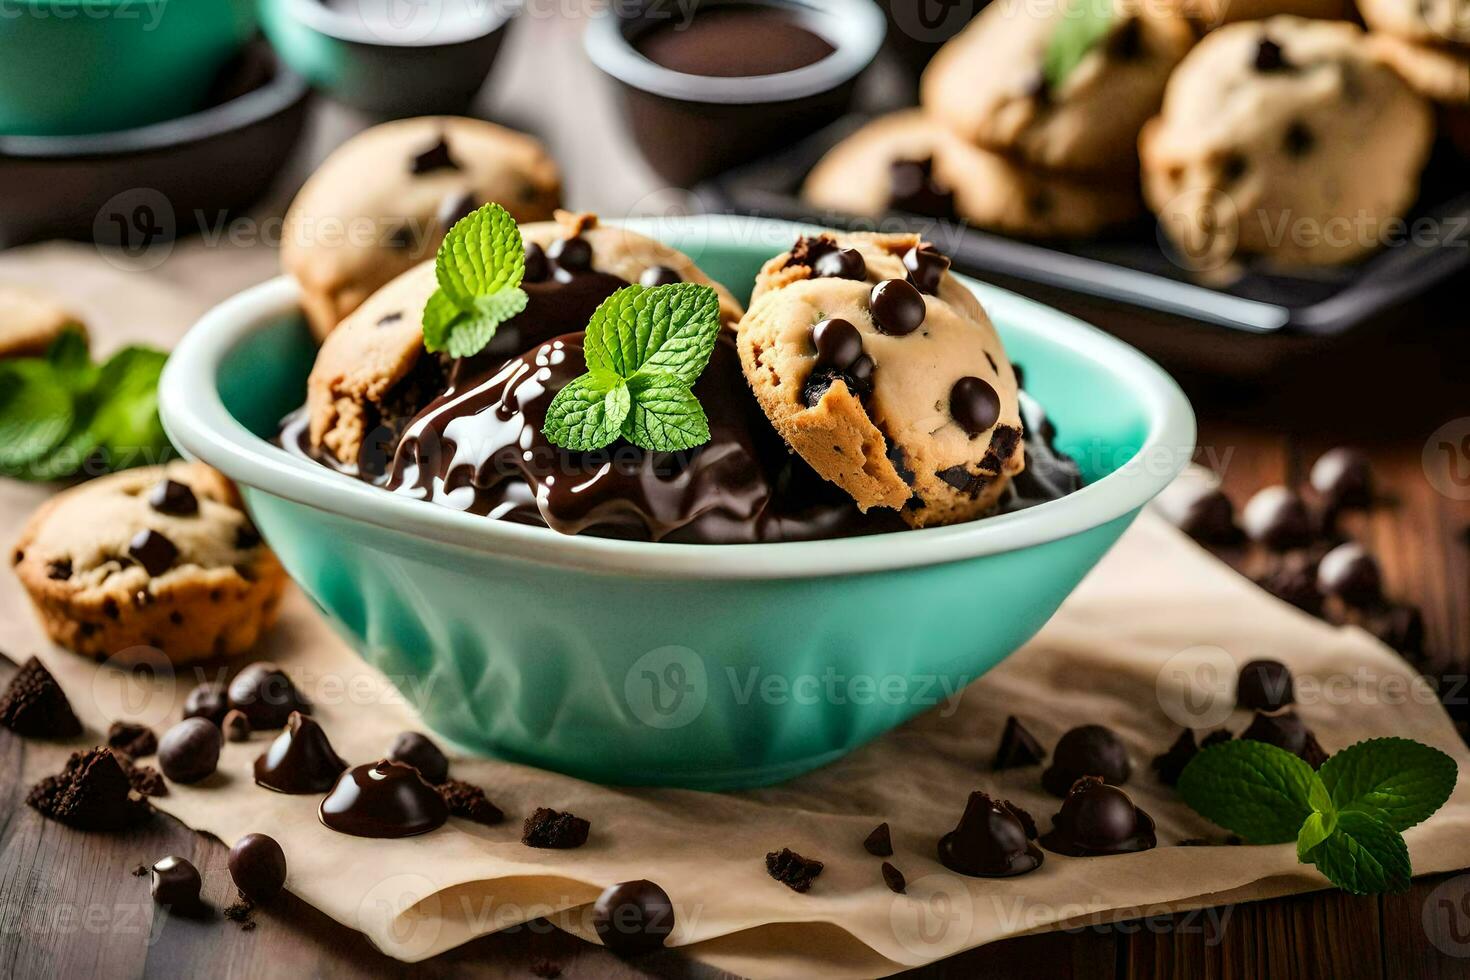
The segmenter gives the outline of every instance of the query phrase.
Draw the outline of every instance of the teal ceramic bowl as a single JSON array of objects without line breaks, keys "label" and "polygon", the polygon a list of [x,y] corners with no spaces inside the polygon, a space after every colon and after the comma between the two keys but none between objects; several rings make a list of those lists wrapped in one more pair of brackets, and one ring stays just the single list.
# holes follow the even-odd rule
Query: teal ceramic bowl
[{"label": "teal ceramic bowl", "polygon": [[[1152,497],[1189,461],[1196,433],[1191,407],[1171,379],[1138,352],[1073,318],[1001,290],[970,282],[995,320],[1013,358],[1025,367],[1028,387],[1056,421],[1060,446],[1080,460],[1090,485],[1059,501],[970,524],[832,541],[717,546],[614,541],[497,522],[386,493],[287,454],[267,442],[279,418],[301,403],[314,352],[293,281],[281,278],[242,293],[208,313],[176,349],[161,380],[161,416],[177,447],[235,478],[261,531],[291,574],[365,659],[392,679],[435,731],[462,749],[565,772],[599,782],[721,789],[771,784],[829,762],[945,699],[1031,638]],[[802,229],[758,219],[694,218],[637,227],[691,253],[712,276],[739,290]]]},{"label": "teal ceramic bowl", "polygon": [[220,72],[255,32],[254,0],[6,0],[0,7],[0,135],[69,135],[111,132],[152,124],[191,113],[205,105]]}]

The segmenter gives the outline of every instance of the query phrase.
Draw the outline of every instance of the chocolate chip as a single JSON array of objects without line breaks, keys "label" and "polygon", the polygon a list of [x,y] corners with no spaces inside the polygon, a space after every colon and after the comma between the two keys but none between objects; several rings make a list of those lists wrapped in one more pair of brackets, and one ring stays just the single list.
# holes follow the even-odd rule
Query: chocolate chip
[{"label": "chocolate chip", "polygon": [[817,364],[834,367],[840,370],[847,368],[863,354],[863,342],[861,334],[852,323],[844,319],[836,318],[823,320],[812,327],[812,341],[817,354]]},{"label": "chocolate chip", "polygon": [[1254,578],[1255,583],[1272,595],[1312,615],[1321,615],[1323,597],[1317,586],[1318,556],[1307,552],[1292,552],[1278,558],[1264,574]]},{"label": "chocolate chip", "polygon": [[282,793],[299,795],[325,792],[333,788],[340,774],[347,769],[347,763],[337,755],[320,725],[300,712],[292,712],[285,728],[253,765],[254,780],[259,785]]},{"label": "chocolate chip", "polygon": [[890,279],[879,282],[873,289],[870,298],[870,307],[875,326],[880,332],[892,336],[908,336],[920,327],[925,319],[927,311],[923,296],[912,284],[905,280]]},{"label": "chocolate chip", "polygon": [[908,275],[908,281],[923,293],[938,296],[944,276],[951,267],[951,260],[940,253],[929,243],[922,243],[908,250],[904,255],[902,261]]},{"label": "chocolate chip", "polygon": [[964,465],[957,465],[936,472],[936,477],[960,492],[970,495],[972,498],[977,497],[994,478],[991,474],[983,473],[971,473]]},{"label": "chocolate chip", "polygon": [[1293,753],[1316,768],[1325,760],[1326,755],[1313,734],[1294,712],[1289,711],[1276,714],[1257,712],[1248,728],[1240,734],[1239,739],[1263,742]]},{"label": "chocolate chip", "polygon": [[956,381],[951,390],[949,402],[950,415],[971,438],[976,438],[996,424],[1000,414],[1000,398],[994,387],[982,379],[970,376],[965,376]]},{"label": "chocolate chip", "polygon": [[1382,581],[1377,561],[1356,542],[1348,542],[1338,546],[1327,553],[1318,564],[1317,586],[1323,594],[1336,596],[1349,605],[1360,608],[1370,606],[1382,598]]},{"label": "chocolate chip", "polygon": [[645,269],[640,277],[640,284],[645,287],[652,288],[667,285],[677,284],[683,282],[682,276],[675,270],[667,266],[657,265]]},{"label": "chocolate chip", "polygon": [[902,894],[906,892],[906,878],[894,865],[886,861],[881,864],[881,872],[885,884],[893,893]]},{"label": "chocolate chip", "polygon": [[1260,40],[1254,56],[1253,64],[1256,70],[1263,73],[1291,71],[1293,67],[1287,60],[1281,46],[1268,37],[1263,36]]},{"label": "chocolate chip", "polygon": [[863,843],[864,849],[870,854],[881,857],[893,855],[889,823],[885,822],[875,827],[865,839]]},{"label": "chocolate chip", "polygon": [[835,278],[847,280],[862,281],[867,277],[866,263],[861,253],[855,248],[839,248],[826,252],[816,259],[812,267],[814,276],[820,278]]},{"label": "chocolate chip", "polygon": [[297,690],[290,678],[274,663],[258,662],[249,665],[232,679],[228,688],[229,706],[243,712],[249,720],[253,729],[258,731],[276,729],[285,725],[292,713],[298,711],[309,714],[311,709],[308,701]]},{"label": "chocolate chip", "polygon": [[1221,161],[1220,172],[1222,181],[1228,184],[1236,182],[1244,176],[1248,168],[1248,162],[1242,154],[1236,153],[1230,153]]},{"label": "chocolate chip", "polygon": [[387,244],[392,248],[408,250],[416,248],[418,241],[418,234],[415,228],[409,223],[402,223],[392,230],[388,237]]},{"label": "chocolate chip", "polygon": [[23,737],[52,738],[70,738],[80,735],[83,729],[64,692],[46,667],[33,655],[17,672],[0,695],[0,724]]},{"label": "chocolate chip", "polygon": [[177,723],[165,733],[158,746],[158,760],[165,776],[174,782],[185,783],[197,782],[213,774],[217,767],[222,744],[222,734],[220,729],[204,718],[190,718]]},{"label": "chocolate chip", "polygon": [[934,162],[932,158],[917,160],[896,160],[890,166],[889,208],[931,218],[950,219],[955,216],[954,193],[934,177]]},{"label": "chocolate chip", "polygon": [[489,800],[481,787],[456,779],[447,779],[437,787],[444,799],[451,815],[463,818],[485,825],[493,825],[501,823],[504,819],[504,813]]},{"label": "chocolate chip", "polygon": [[525,264],[523,282],[536,283],[545,281],[551,272],[548,260],[542,247],[534,242],[525,244]]},{"label": "chocolate chip", "polygon": [[1114,29],[1107,42],[1107,53],[1114,59],[1126,61],[1135,59],[1144,51],[1140,19],[1130,17]]},{"label": "chocolate chip", "polygon": [[133,759],[145,757],[154,754],[158,747],[158,740],[151,728],[143,725],[124,722],[113,722],[108,729],[108,745],[116,751]]},{"label": "chocolate chip", "polygon": [[590,830],[590,822],[569,813],[539,806],[525,821],[523,827],[522,843],[530,847],[550,849],[569,849],[579,847],[586,843]]},{"label": "chocolate chip", "polygon": [[1287,487],[1278,485],[1267,487],[1257,492],[1246,505],[1242,515],[1242,523],[1247,536],[1274,551],[1284,551],[1306,546],[1312,540],[1313,526],[1309,513],[1301,497]]},{"label": "chocolate chip", "polygon": [[1165,752],[1151,759],[1151,766],[1155,771],[1160,782],[1170,786],[1175,786],[1183,770],[1198,752],[1199,747],[1191,730],[1185,728]]},{"label": "chocolate chip", "polygon": [[1373,499],[1373,483],[1370,463],[1366,455],[1355,449],[1340,447],[1329,451],[1317,459],[1310,472],[1309,482],[1331,510],[1370,507]]},{"label": "chocolate chip", "polygon": [[410,163],[410,172],[415,175],[421,175],[443,169],[457,170],[461,169],[450,153],[450,148],[442,133],[435,143],[413,157]]},{"label": "chocolate chip", "polygon": [[1027,211],[1034,216],[1042,217],[1052,212],[1055,206],[1055,198],[1051,191],[1045,188],[1036,188],[1025,196],[1024,205]]},{"label": "chocolate chip", "polygon": [[767,873],[772,878],[799,893],[806,893],[824,868],[823,862],[806,858],[787,848],[767,853],[765,860]]},{"label": "chocolate chip", "polygon": [[158,576],[168,570],[177,558],[179,553],[177,548],[171,540],[161,533],[150,529],[146,529],[135,534],[129,544],[128,554],[142,565],[150,576]]},{"label": "chocolate chip", "polygon": [[471,192],[461,192],[446,195],[441,201],[436,216],[436,221],[439,228],[446,232],[458,222],[476,210],[480,205],[479,198]]},{"label": "chocolate chip", "polygon": [[197,869],[185,858],[170,855],[153,864],[149,870],[150,893],[155,903],[175,910],[186,911],[197,909],[200,903],[201,877]]},{"label": "chocolate chip", "polygon": [[224,717],[221,726],[225,739],[233,743],[240,743],[249,741],[252,731],[249,720],[244,713],[236,709],[230,709]]},{"label": "chocolate chip", "polygon": [[1131,766],[1126,747],[1111,729],[1100,725],[1085,725],[1071,729],[1062,736],[1053,751],[1052,765],[1043,773],[1042,782],[1047,791],[1058,797],[1064,797],[1076,781],[1085,776],[1096,776],[1113,785],[1125,784],[1131,773]]},{"label": "chocolate chip", "polygon": [[800,267],[812,268],[821,257],[837,249],[835,241],[827,234],[817,236],[801,236],[794,242],[783,268]]},{"label": "chocolate chip", "polygon": [[185,698],[183,709],[183,718],[202,717],[217,725],[222,724],[229,709],[225,688],[218,683],[201,683],[189,691]]},{"label": "chocolate chip", "polygon": [[64,580],[70,578],[73,572],[73,565],[70,559],[55,559],[48,563],[47,570],[47,575],[50,580]]},{"label": "chocolate chip", "polygon": [[198,501],[192,489],[186,484],[170,479],[166,479],[156,484],[150,491],[146,501],[156,511],[173,516],[192,516],[197,514],[199,509]]},{"label": "chocolate chip", "polygon": [[552,243],[547,254],[557,267],[566,272],[579,272],[588,270],[592,267],[593,251],[589,242],[579,237],[559,239]]},{"label": "chocolate chip", "polygon": [[590,921],[606,949],[620,955],[636,955],[662,947],[675,926],[675,914],[671,899],[661,887],[650,881],[641,879],[611,885],[603,891],[594,904]]},{"label": "chocolate chip", "polygon": [[1274,711],[1294,702],[1294,686],[1291,672],[1283,663],[1270,659],[1256,659],[1245,664],[1239,669],[1236,691],[1236,707],[1252,710]]},{"label": "chocolate chip", "polygon": [[[235,549],[240,551],[251,550],[261,544],[261,538],[258,532],[250,523],[246,522],[236,527],[234,545]],[[397,315],[401,317],[402,313]]]},{"label": "chocolate chip", "polygon": [[429,783],[436,784],[443,783],[448,776],[449,763],[444,754],[434,742],[427,737],[417,732],[403,732],[396,737],[389,749],[388,758],[394,761],[402,762],[414,767]]},{"label": "chocolate chip", "polygon": [[1300,121],[1293,121],[1288,127],[1285,133],[1283,146],[1286,153],[1293,157],[1301,157],[1309,153],[1314,147],[1316,140],[1310,128]]},{"label": "chocolate chip", "polygon": [[938,857],[944,866],[965,876],[991,878],[1010,877],[1030,872],[1041,866],[1045,857],[1033,841],[1035,823],[1021,817],[1022,811],[1006,802],[993,799],[987,794],[979,791],[970,793],[965,809],[956,827],[941,838],[938,844]]},{"label": "chocolate chip", "polygon": [[123,766],[109,748],[99,747],[86,752],[72,753],[62,772],[44,779],[30,790],[26,802],[44,816],[80,830],[112,831],[124,829],[139,824],[151,815],[151,808],[145,799],[134,791]]},{"label": "chocolate chip", "polygon": [[1082,857],[1136,852],[1153,848],[1157,844],[1154,820],[1133,802],[1125,792],[1094,776],[1086,776],[1078,780],[1068,791],[1060,810],[1053,818],[1052,830],[1040,838],[1041,845],[1057,853]]},{"label": "chocolate chip", "polygon": [[265,834],[250,833],[241,837],[229,851],[228,864],[231,877],[241,894],[254,903],[268,902],[281,892],[289,870],[283,850],[277,841]]},{"label": "chocolate chip", "polygon": [[1040,764],[1045,758],[1045,751],[1034,735],[1021,724],[1015,715],[1008,717],[992,763],[992,770],[997,771]]}]

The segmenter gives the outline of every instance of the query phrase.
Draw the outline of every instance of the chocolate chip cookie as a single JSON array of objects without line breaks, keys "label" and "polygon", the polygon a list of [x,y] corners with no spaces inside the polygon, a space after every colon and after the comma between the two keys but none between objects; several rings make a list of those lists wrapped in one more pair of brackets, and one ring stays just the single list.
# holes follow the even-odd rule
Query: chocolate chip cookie
[{"label": "chocolate chip cookie", "polygon": [[941,123],[918,110],[904,110],[875,119],[837,144],[810,172],[802,192],[806,200],[816,206],[850,214],[876,216],[895,211],[968,222],[983,228],[1030,238],[1086,237],[1131,219],[1143,210],[1134,181],[1081,180],[1047,173],[966,142]]},{"label": "chocolate chip cookie", "polygon": [[283,570],[250,523],[230,482],[202,464],[178,462],[110,475],[60,493],[35,512],[12,552],[16,573],[30,595],[45,628],[55,642],[96,659],[143,660],[148,655],[137,647],[155,647],[176,664],[248,651],[274,619],[285,582]]},{"label": "chocolate chip cookie", "polygon": [[1406,39],[1433,44],[1470,46],[1470,0],[1358,0],[1358,9],[1369,28],[1374,31]]},{"label": "chocolate chip cookie", "polygon": [[1184,18],[1158,5],[1139,5],[1130,0],[1116,0],[1110,24],[1066,77],[1048,81],[1047,52],[1055,37],[1076,14],[1064,0],[1043,4],[1022,0],[998,0],[984,9],[963,32],[942,47],[923,75],[921,90],[923,109],[962,138],[1050,170],[1131,174],[1137,170],[1136,143],[1139,128],[1157,110],[1168,76],[1190,48],[1195,36]]},{"label": "chocolate chip cookie", "polygon": [[[376,292],[325,340],[308,380],[308,441],[314,451],[328,454],[339,467],[376,475],[385,472],[404,427],[445,385],[449,365],[440,357],[424,351],[422,329],[423,306],[437,287],[432,260],[424,262]],[[688,256],[652,239],[618,227],[600,225],[595,215],[558,212],[557,221],[528,224],[520,228],[527,247],[526,288],[550,277],[589,270],[630,283],[654,284],[681,280],[712,285],[720,296],[722,315],[732,325],[744,311],[727,289],[709,279]],[[483,356],[508,358],[522,354],[512,320],[505,324]],[[564,331],[580,330],[586,323],[568,323]]]},{"label": "chocolate chip cookie", "polygon": [[70,330],[85,334],[85,329],[81,322],[59,303],[44,293],[12,283],[0,283],[0,358],[42,356],[63,332]]},{"label": "chocolate chip cookie", "polygon": [[539,142],[528,136],[478,119],[438,116],[393,121],[368,129],[337,148],[305,184],[286,214],[282,244],[282,267],[302,284],[302,304],[316,336],[323,337],[385,283],[432,256],[452,223],[489,201],[499,203],[519,221],[549,220],[560,201],[559,169]]},{"label": "chocolate chip cookie", "polygon": [[1200,268],[1218,268],[1237,255],[1260,254],[1285,264],[1331,264],[1351,261],[1383,245],[1417,195],[1419,177],[1432,142],[1433,120],[1427,104],[1372,54],[1362,31],[1348,23],[1281,17],[1231,25],[1207,35],[1171,78],[1161,114],[1147,124],[1140,138],[1145,196],[1184,259]]}]

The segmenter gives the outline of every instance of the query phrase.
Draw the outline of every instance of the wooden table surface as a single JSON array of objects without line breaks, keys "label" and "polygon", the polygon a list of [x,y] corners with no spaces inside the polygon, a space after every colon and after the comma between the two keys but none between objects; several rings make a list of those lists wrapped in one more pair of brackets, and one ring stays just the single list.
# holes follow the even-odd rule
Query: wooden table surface
[{"label": "wooden table surface", "polygon": [[[140,862],[168,853],[188,856],[204,872],[206,897],[221,908],[232,897],[223,846],[167,818],[122,836],[83,834],[44,820],[23,804],[28,786],[60,766],[66,751],[0,733],[0,977],[64,977],[345,975],[518,977],[559,972],[564,977],[717,976],[671,951],[627,963],[539,922],[472,942],[427,963],[408,966],[378,954],[364,938],[288,895],[257,912],[255,930],[154,914],[145,882],[128,874]],[[1433,672],[1444,675],[1464,673],[1470,654],[1470,504],[1440,494],[1426,478],[1422,460],[1425,441],[1441,425],[1470,416],[1470,333],[1462,288],[1446,291],[1392,333],[1298,364],[1263,387],[1185,379],[1201,420],[1201,457],[1217,463],[1237,503],[1266,483],[1301,480],[1318,452],[1347,441],[1370,452],[1386,502],[1352,529],[1381,560],[1391,595],[1423,607]],[[1470,873],[1419,879],[1405,896],[1357,898],[1330,892],[1000,942],[917,972],[916,976],[1316,978],[1470,977]],[[567,169],[569,198],[613,214],[662,208],[680,195],[663,193],[616,126],[607,91],[580,57],[575,21],[544,18],[522,22],[487,93],[486,111],[541,133]],[[320,115],[303,169],[355,123],[333,109]]]}]

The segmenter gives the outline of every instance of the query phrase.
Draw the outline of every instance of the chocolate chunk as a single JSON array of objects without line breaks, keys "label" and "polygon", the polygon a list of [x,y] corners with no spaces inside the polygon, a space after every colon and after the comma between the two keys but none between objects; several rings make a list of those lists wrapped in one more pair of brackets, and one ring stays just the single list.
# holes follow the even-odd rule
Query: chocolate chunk
[{"label": "chocolate chunk", "polygon": [[384,759],[375,763],[360,765],[343,772],[330,792],[320,804],[318,812],[321,823],[334,831],[353,836],[378,839],[416,836],[438,829],[447,821],[449,813],[444,797],[422,777],[418,770],[407,764]]},{"label": "chocolate chunk", "polygon": [[671,899],[658,884],[641,879],[611,885],[603,891],[594,904],[591,915],[591,923],[605,947],[620,955],[636,955],[662,947],[675,926],[675,914]]},{"label": "chocolate chunk", "polygon": [[990,473],[971,473],[964,465],[957,465],[936,472],[936,476],[944,482],[959,491],[977,497],[994,478]]},{"label": "chocolate chunk", "polygon": [[1279,661],[1268,659],[1256,659],[1245,664],[1239,669],[1236,693],[1237,707],[1253,710],[1275,711],[1294,702],[1294,688],[1292,675],[1287,667]]},{"label": "chocolate chunk", "polygon": [[814,269],[815,263],[823,256],[837,249],[835,241],[828,235],[813,236],[800,236],[793,245],[783,269],[800,266]]},{"label": "chocolate chunk", "polygon": [[193,864],[184,858],[170,855],[153,864],[149,870],[150,892],[154,902],[171,909],[188,912],[199,908],[202,883],[200,874]]},{"label": "chocolate chunk", "polygon": [[1294,121],[1288,126],[1283,139],[1283,146],[1286,153],[1293,157],[1302,157],[1309,153],[1315,145],[1316,139],[1310,128],[1300,121]]},{"label": "chocolate chunk", "polygon": [[1340,447],[1328,451],[1318,458],[1310,472],[1309,483],[1323,499],[1329,510],[1364,508],[1371,506],[1373,499],[1373,482],[1369,460],[1361,451],[1345,447]]},{"label": "chocolate chunk", "polygon": [[1317,587],[1323,594],[1336,596],[1349,605],[1360,608],[1371,606],[1382,598],[1382,581],[1377,561],[1356,542],[1348,542],[1338,546],[1325,555],[1318,566]]},{"label": "chocolate chunk", "polygon": [[1051,851],[1072,856],[1100,856],[1148,850],[1157,845],[1154,820],[1134,803],[1126,793],[1094,776],[1087,776],[1078,780],[1069,790],[1058,813],[1054,816],[1052,830],[1040,838],[1041,845]]},{"label": "chocolate chunk", "polygon": [[779,882],[799,893],[806,893],[824,868],[823,862],[806,858],[787,848],[767,853],[765,861],[768,875]]},{"label": "chocolate chunk", "polygon": [[70,738],[81,734],[83,729],[64,692],[51,674],[38,658],[31,656],[12,678],[0,697],[0,724],[23,737],[54,738]]},{"label": "chocolate chunk", "polygon": [[548,251],[548,255],[558,268],[569,273],[580,272],[592,269],[593,251],[589,242],[579,237],[565,239],[558,239],[552,243]]},{"label": "chocolate chunk", "polygon": [[65,580],[70,578],[73,573],[73,564],[70,559],[63,558],[54,560],[48,563],[47,572],[48,578],[52,580]]},{"label": "chocolate chunk", "polygon": [[1223,158],[1220,165],[1220,176],[1223,183],[1232,184],[1241,179],[1248,170],[1248,162],[1244,155],[1237,153],[1230,153]]},{"label": "chocolate chunk", "polygon": [[922,294],[907,280],[890,279],[879,282],[873,289],[870,296],[870,307],[875,326],[882,333],[892,336],[907,336],[919,328],[924,321],[927,311]]},{"label": "chocolate chunk", "polygon": [[1222,490],[1203,481],[1181,480],[1170,486],[1157,499],[1157,508],[1168,520],[1193,539],[1205,545],[1226,546],[1237,544],[1242,535],[1236,524],[1233,503]]},{"label": "chocolate chunk", "polygon": [[164,734],[158,746],[158,760],[165,776],[174,782],[185,783],[197,782],[213,774],[217,767],[223,739],[220,728],[204,718],[190,718],[177,723]]},{"label": "chocolate chunk", "polygon": [[882,857],[891,856],[893,852],[889,823],[883,822],[873,829],[863,842],[863,847],[869,854]]},{"label": "chocolate chunk", "polygon": [[158,750],[158,739],[154,732],[146,726],[124,722],[115,722],[110,725],[108,733],[108,745],[116,751],[131,758],[139,758],[151,755]]},{"label": "chocolate chunk", "polygon": [[965,432],[972,438],[976,438],[996,424],[1000,414],[1000,398],[994,387],[982,379],[966,375],[955,382],[950,393],[949,406],[951,415]]},{"label": "chocolate chunk", "polygon": [[935,179],[933,157],[920,160],[897,160],[890,165],[889,176],[890,180],[889,205],[891,209],[917,215],[941,219],[951,219],[955,217],[954,192]]},{"label": "chocolate chunk", "polygon": [[906,251],[902,260],[908,275],[908,281],[923,293],[938,296],[944,276],[951,267],[951,260],[940,253],[929,243],[922,243]]},{"label": "chocolate chunk", "polygon": [[1313,530],[1311,518],[1301,497],[1286,487],[1277,485],[1264,488],[1256,493],[1247,504],[1242,515],[1243,528],[1251,539],[1275,551],[1285,551],[1306,546],[1311,541]]},{"label": "chocolate chunk", "polygon": [[[244,551],[253,549],[261,544],[261,538],[258,531],[250,523],[246,522],[238,526],[235,533],[234,546],[236,550]],[[395,316],[401,319],[402,313],[391,314],[379,321],[379,325],[382,325],[383,321]]]},{"label": "chocolate chunk", "polygon": [[881,872],[885,884],[893,893],[902,894],[906,892],[906,878],[894,865],[886,861],[881,864]]},{"label": "chocolate chunk", "polygon": [[165,479],[157,484],[150,490],[147,500],[149,504],[155,511],[172,516],[192,516],[198,514],[199,506],[196,496],[188,485],[171,479]]},{"label": "chocolate chunk", "polygon": [[436,221],[439,228],[446,232],[461,220],[479,208],[480,204],[478,197],[472,193],[467,191],[448,194],[441,201],[436,216]]},{"label": "chocolate chunk", "polygon": [[1085,776],[1095,776],[1114,786],[1126,783],[1131,773],[1131,767],[1126,748],[1113,731],[1102,725],[1084,725],[1072,729],[1063,735],[1053,751],[1053,763],[1042,775],[1043,786],[1055,796],[1064,797],[1077,780]]},{"label": "chocolate chunk", "polygon": [[1040,764],[1044,760],[1046,752],[1034,735],[1021,724],[1015,715],[1008,717],[1000,739],[991,768],[996,771]]},{"label": "chocolate chunk", "polygon": [[415,175],[421,175],[443,169],[457,170],[461,169],[450,153],[450,147],[442,134],[436,143],[417,154],[410,161],[410,172]]},{"label": "chocolate chunk", "polygon": [[816,259],[812,266],[814,276],[820,278],[836,278],[848,280],[863,281],[867,276],[866,262],[860,252],[853,248],[838,248],[826,252]]},{"label": "chocolate chunk", "polygon": [[139,824],[151,814],[151,808],[145,799],[133,790],[124,768],[109,748],[100,747],[72,754],[62,772],[44,779],[33,787],[27,797],[27,803],[45,816],[77,829],[103,831],[121,830]]},{"label": "chocolate chunk", "polygon": [[1326,755],[1314,735],[1293,711],[1274,714],[1257,712],[1248,728],[1240,734],[1239,739],[1258,741],[1275,746],[1298,756],[1315,768],[1325,761]]},{"label": "chocolate chunk", "polygon": [[230,875],[240,893],[253,903],[268,902],[282,891],[287,875],[287,863],[283,850],[277,841],[265,834],[250,833],[241,837],[230,849],[228,860]]},{"label": "chocolate chunk", "polygon": [[676,284],[683,281],[682,276],[675,270],[666,266],[657,265],[645,269],[640,277],[640,284],[645,287],[653,288],[660,286]]},{"label": "chocolate chunk", "polygon": [[545,253],[541,246],[532,242],[525,245],[525,261],[523,281],[530,283],[537,283],[545,281],[550,273],[550,266]]},{"label": "chocolate chunk", "polygon": [[1293,67],[1285,58],[1282,47],[1268,37],[1264,36],[1260,39],[1254,58],[1254,66],[1257,71],[1266,73],[1290,71]]},{"label": "chocolate chunk", "polygon": [[162,774],[156,769],[150,766],[139,766],[126,762],[125,757],[118,756],[118,762],[123,765],[130,785],[135,792],[145,797],[163,797],[169,795],[166,783]]},{"label": "chocolate chunk", "polygon": [[436,785],[444,782],[448,777],[449,764],[447,758],[434,742],[424,735],[416,732],[403,732],[394,739],[388,754],[389,759],[407,764],[418,770],[425,780]]},{"label": "chocolate chunk", "polygon": [[1363,627],[1388,646],[1406,657],[1413,658],[1423,655],[1425,634],[1421,611],[1413,605],[1398,603],[1388,603],[1370,609],[1362,623]]},{"label": "chocolate chunk", "polygon": [[821,321],[812,327],[812,342],[817,354],[812,372],[803,386],[802,395],[805,404],[813,408],[837,380],[842,380],[851,393],[861,398],[871,393],[872,360],[864,354],[861,334],[853,324],[844,319],[834,318]]},{"label": "chocolate chunk", "polygon": [[183,709],[183,718],[202,717],[217,725],[222,724],[229,709],[226,691],[223,685],[215,683],[201,683],[189,691],[185,698]]},{"label": "chocolate chunk", "polygon": [[443,797],[451,815],[486,825],[495,825],[504,821],[504,813],[489,800],[481,787],[456,779],[447,779],[436,787]]},{"label": "chocolate chunk", "polygon": [[1043,853],[1030,838],[1034,836],[1034,823],[1028,834],[1027,821],[1021,819],[1019,810],[1006,802],[995,800],[985,793],[977,791],[970,794],[964,811],[955,829],[941,837],[938,846],[939,860],[949,869],[971,877],[1010,877],[1033,871],[1043,863]]},{"label": "chocolate chunk", "polygon": [[844,319],[836,318],[819,321],[812,329],[812,341],[817,353],[817,364],[834,367],[840,370],[846,369],[863,354],[863,343],[861,334],[852,323]]},{"label": "chocolate chunk", "polygon": [[1166,752],[1153,758],[1150,766],[1155,770],[1160,782],[1170,786],[1175,786],[1183,770],[1199,751],[1193,732],[1185,728]]},{"label": "chocolate chunk", "polygon": [[129,556],[138,561],[151,577],[161,575],[171,567],[178,556],[178,549],[174,543],[161,533],[148,528],[137,533],[130,541],[128,551]]},{"label": "chocolate chunk", "polygon": [[221,725],[224,736],[227,741],[237,743],[249,741],[252,731],[250,723],[244,713],[237,709],[230,709],[225,716]]},{"label": "chocolate chunk", "polygon": [[590,830],[590,822],[569,813],[539,806],[525,821],[523,827],[522,843],[531,847],[553,849],[569,849],[579,847],[586,843]]},{"label": "chocolate chunk", "polygon": [[1138,58],[1143,50],[1141,23],[1137,17],[1129,17],[1113,30],[1107,41],[1107,54],[1112,58],[1122,61],[1129,61]]},{"label": "chocolate chunk", "polygon": [[272,662],[258,662],[249,665],[233,678],[228,687],[229,706],[244,713],[254,730],[271,730],[284,726],[293,712],[310,713],[310,704],[298,691],[288,675]]},{"label": "chocolate chunk", "polygon": [[1266,573],[1254,579],[1255,583],[1274,596],[1312,615],[1321,615],[1323,597],[1317,586],[1318,556],[1307,552],[1292,552],[1280,557]]},{"label": "chocolate chunk", "polygon": [[263,787],[287,794],[323,793],[331,789],[348,764],[335,753],[323,729],[311,718],[293,711],[285,729],[255,761],[253,766],[255,782]]}]

